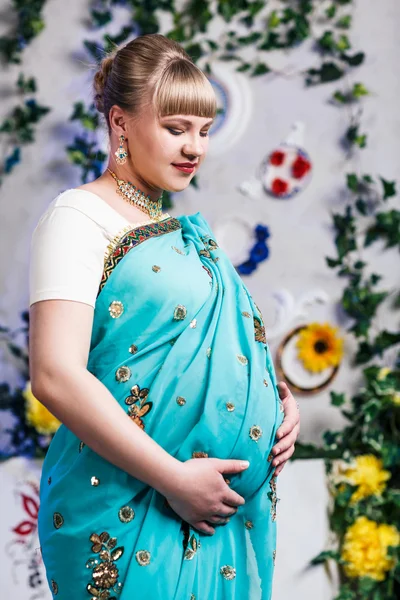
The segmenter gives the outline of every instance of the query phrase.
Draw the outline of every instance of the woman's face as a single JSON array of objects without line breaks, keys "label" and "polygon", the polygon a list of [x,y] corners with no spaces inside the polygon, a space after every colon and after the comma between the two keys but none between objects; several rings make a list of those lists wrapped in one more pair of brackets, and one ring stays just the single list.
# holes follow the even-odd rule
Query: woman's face
[{"label": "woman's face", "polygon": [[[140,118],[134,121],[127,118],[125,125],[125,147],[128,146],[128,156],[127,161],[124,165],[116,167],[121,178],[130,180],[142,190],[151,196],[157,198],[162,190],[176,192],[184,190],[198,171],[200,166],[205,158],[209,143],[208,131],[214,119],[189,115],[175,115],[162,117],[159,121],[152,110],[142,110]],[[174,166],[181,163],[192,163],[193,168],[182,170]],[[114,152],[120,143],[117,141]]]}]

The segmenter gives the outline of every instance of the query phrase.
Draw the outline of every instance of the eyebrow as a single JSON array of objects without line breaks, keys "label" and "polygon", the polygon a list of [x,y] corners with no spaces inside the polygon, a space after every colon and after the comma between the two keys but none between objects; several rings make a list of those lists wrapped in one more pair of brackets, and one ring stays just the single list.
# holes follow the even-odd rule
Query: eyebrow
[{"label": "eyebrow", "polygon": [[[175,117],[171,115],[169,115],[163,118],[168,119],[170,119],[181,123],[187,125],[192,125],[192,123],[191,121],[184,118],[179,117]],[[211,119],[211,120],[203,125],[203,126],[210,125],[213,123],[214,119]]]}]

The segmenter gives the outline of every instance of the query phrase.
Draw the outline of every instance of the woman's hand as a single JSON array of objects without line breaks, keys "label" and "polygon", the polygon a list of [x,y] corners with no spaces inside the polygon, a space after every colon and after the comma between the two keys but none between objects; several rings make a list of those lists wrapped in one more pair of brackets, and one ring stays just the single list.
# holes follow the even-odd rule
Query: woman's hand
[{"label": "woman's hand", "polygon": [[293,455],[295,448],[295,443],[300,430],[300,416],[297,402],[291,392],[289,388],[285,382],[282,381],[278,383],[278,391],[284,407],[284,419],[277,431],[277,435],[278,443],[272,449],[271,453],[273,456],[272,465],[277,467],[273,476],[277,476],[282,470],[287,460]]},{"label": "woman's hand", "polygon": [[222,459],[201,457],[190,459],[180,464],[175,476],[171,478],[169,488],[165,494],[166,499],[170,507],[185,521],[201,532],[213,535],[216,530],[209,524],[222,525],[229,521],[229,517],[235,514],[238,506],[245,504],[245,499],[229,487],[223,474],[234,474],[242,472],[249,467],[249,463],[236,459]]}]

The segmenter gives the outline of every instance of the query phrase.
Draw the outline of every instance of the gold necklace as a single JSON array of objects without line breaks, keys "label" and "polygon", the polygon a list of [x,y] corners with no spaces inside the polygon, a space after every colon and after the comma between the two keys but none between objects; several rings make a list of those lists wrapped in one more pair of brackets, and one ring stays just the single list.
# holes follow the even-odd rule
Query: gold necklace
[{"label": "gold necklace", "polygon": [[117,193],[130,204],[135,205],[141,210],[145,212],[153,219],[157,221],[161,220],[163,218],[162,207],[162,200],[163,192],[159,199],[155,201],[151,199],[151,197],[140,190],[133,183],[118,178],[116,174],[107,167],[108,170],[117,183]]}]

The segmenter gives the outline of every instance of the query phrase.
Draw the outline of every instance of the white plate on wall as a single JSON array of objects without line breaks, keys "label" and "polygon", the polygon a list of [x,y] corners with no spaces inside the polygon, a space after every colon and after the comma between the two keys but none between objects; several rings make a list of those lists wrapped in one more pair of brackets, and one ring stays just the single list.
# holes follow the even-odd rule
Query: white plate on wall
[{"label": "white plate on wall", "polygon": [[235,267],[249,259],[249,254],[251,249],[254,245],[256,240],[254,231],[255,227],[251,219],[241,214],[232,214],[224,218],[213,223],[213,230],[218,244],[227,255]]},{"label": "white plate on wall", "polygon": [[214,89],[217,99],[218,108],[223,108],[225,112],[216,114],[216,119],[210,131],[210,137],[212,137],[212,142],[209,147],[208,154],[219,156],[230,147],[234,145],[242,136],[247,127],[251,115],[253,111],[253,101],[251,88],[249,84],[247,76],[237,72],[233,68],[231,64],[221,61],[219,62],[215,61],[211,66],[212,74],[207,74],[208,78]]}]

